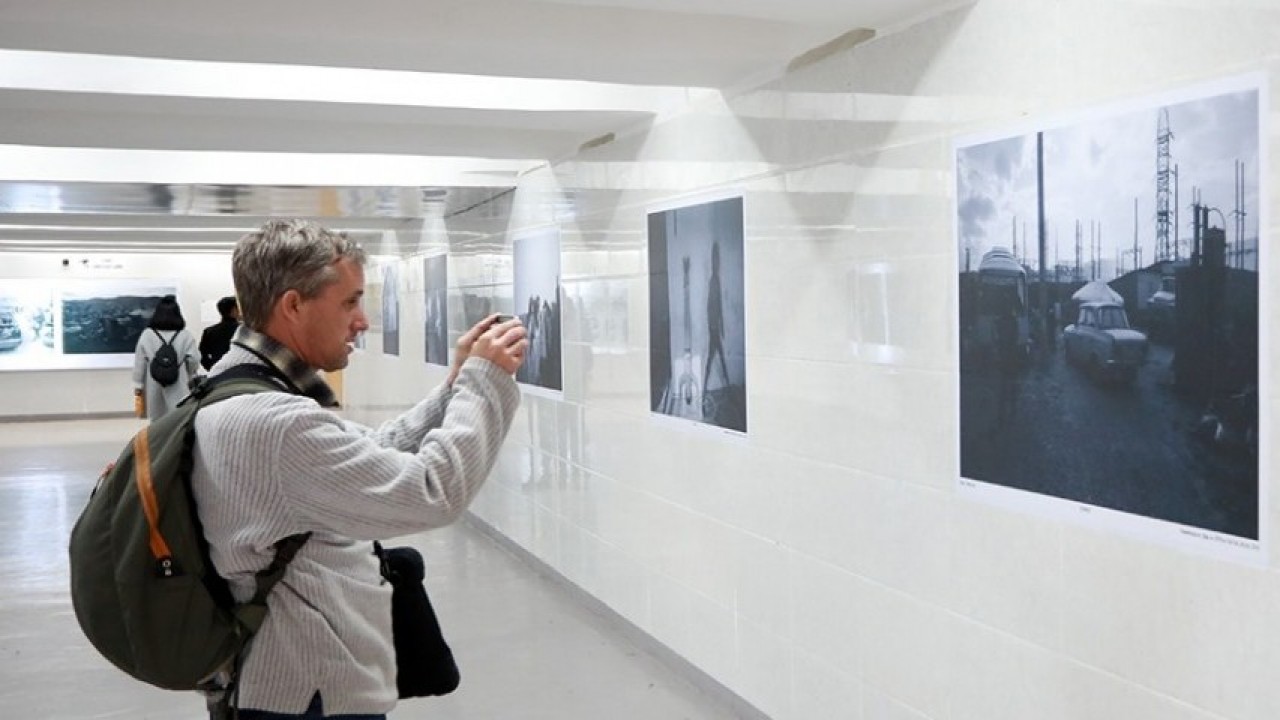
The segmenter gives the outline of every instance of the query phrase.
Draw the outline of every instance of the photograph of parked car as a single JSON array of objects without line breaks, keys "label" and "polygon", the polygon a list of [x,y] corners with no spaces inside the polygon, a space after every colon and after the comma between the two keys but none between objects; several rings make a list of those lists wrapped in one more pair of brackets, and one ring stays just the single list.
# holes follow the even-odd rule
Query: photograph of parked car
[{"label": "photograph of parked car", "polygon": [[1148,354],[1148,342],[1145,334],[1131,327],[1122,302],[1106,300],[1081,303],[1077,320],[1062,330],[1064,357],[1069,362],[1091,374],[1094,379],[1133,383]]},{"label": "photograph of parked car", "polygon": [[1162,542],[1245,558],[1260,554],[1266,514],[1260,504],[1260,481],[1268,454],[1260,442],[1259,281],[1266,217],[1259,78],[1239,77],[1000,132],[962,139],[955,146],[959,381],[959,487],[985,500],[1108,525]]},{"label": "photograph of parked car", "polygon": [[0,371],[48,368],[49,360],[56,352],[51,341],[54,321],[53,308],[53,293],[48,282],[37,280],[12,280],[0,280]]},{"label": "photograph of parked car", "polygon": [[24,339],[15,308],[11,306],[0,305],[0,351],[14,350],[23,344]]}]

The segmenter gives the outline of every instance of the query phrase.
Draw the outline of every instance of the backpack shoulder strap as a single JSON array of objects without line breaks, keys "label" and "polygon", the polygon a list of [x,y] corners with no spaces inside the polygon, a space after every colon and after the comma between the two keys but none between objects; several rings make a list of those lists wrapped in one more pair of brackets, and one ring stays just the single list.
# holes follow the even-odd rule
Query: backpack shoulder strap
[{"label": "backpack shoulder strap", "polygon": [[238,395],[262,392],[282,392],[298,394],[292,385],[279,370],[273,367],[249,363],[234,366],[214,376],[206,376],[193,388],[190,395],[183,403],[190,401],[198,402],[202,408]]},{"label": "backpack shoulder strap", "polygon": [[254,633],[259,629],[267,613],[267,598],[270,592],[283,577],[287,568],[303,545],[308,541],[312,533],[310,531],[283,538],[274,544],[275,552],[271,562],[267,567],[255,573],[255,594],[249,601],[237,605],[233,612],[239,621]]},{"label": "backpack shoulder strap", "polygon": [[[204,378],[188,398],[200,404],[197,410],[235,396],[263,392],[287,392],[295,394],[292,384],[275,366],[246,363],[231,367],[215,376]],[[288,566],[311,535],[310,531],[285,537],[274,544],[275,552],[270,564],[255,574],[255,594],[249,601],[236,605],[233,611],[238,620],[252,633],[256,633],[264,620],[267,612],[267,598],[271,590],[283,577]],[[194,441],[194,424],[191,429],[191,440]]]},{"label": "backpack shoulder strap", "polygon": [[[159,338],[163,346],[172,344],[172,338],[167,339],[154,327],[150,329]],[[176,332],[175,335],[176,338]]]}]

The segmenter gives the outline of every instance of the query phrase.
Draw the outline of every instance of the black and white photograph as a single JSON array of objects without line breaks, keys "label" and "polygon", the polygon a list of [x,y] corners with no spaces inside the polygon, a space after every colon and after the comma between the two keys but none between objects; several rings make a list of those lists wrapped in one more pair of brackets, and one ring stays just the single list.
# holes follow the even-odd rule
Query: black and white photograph
[{"label": "black and white photograph", "polygon": [[1260,373],[1260,277],[1266,172],[1258,79],[1236,79],[1080,114],[1068,121],[956,144],[956,226],[958,257],[959,416],[960,486],[1004,503],[1036,502],[1039,507],[1198,550],[1249,559],[1261,551],[1265,510],[1259,498],[1263,459],[1259,397],[1267,397]]},{"label": "black and white photograph", "polygon": [[51,281],[46,280],[0,280],[0,371],[46,369],[50,359],[60,353],[57,341]]},{"label": "black and white photograph", "polygon": [[393,262],[382,266],[382,278],[381,309],[383,353],[387,355],[399,356],[399,289],[398,285],[399,271],[398,265]]},{"label": "black and white photograph", "polygon": [[137,281],[104,280],[100,281],[78,281],[62,288],[59,294],[60,306],[61,348],[64,356],[87,355],[119,355],[131,364],[139,337],[146,328],[156,307],[165,295],[175,295],[177,291],[175,285],[143,280]]},{"label": "black and white photograph", "polygon": [[468,329],[495,312],[498,306],[496,287],[492,285],[487,284],[478,286],[464,287],[460,288],[460,300],[458,304],[460,317],[458,327]]},{"label": "black and white photograph", "polygon": [[514,282],[513,287],[513,305],[515,314],[522,320],[528,334],[529,345],[525,361],[517,372],[516,378],[518,382],[558,392],[563,390],[561,334],[560,240],[558,229],[552,228],[517,236],[513,241]]},{"label": "black and white photograph", "polygon": [[650,371],[651,411],[744,434],[747,430],[745,352],[744,218],[741,196],[649,213],[648,218],[648,255],[650,278]]},{"label": "black and white photograph", "polygon": [[423,258],[424,298],[424,358],[427,363],[444,366],[449,364],[447,254]]}]

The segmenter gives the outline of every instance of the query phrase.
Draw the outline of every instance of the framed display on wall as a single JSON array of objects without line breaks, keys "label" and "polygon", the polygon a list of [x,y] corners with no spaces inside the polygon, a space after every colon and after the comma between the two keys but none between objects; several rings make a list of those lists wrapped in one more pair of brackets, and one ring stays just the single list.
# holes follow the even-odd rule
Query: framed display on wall
[{"label": "framed display on wall", "polygon": [[177,294],[177,282],[160,280],[22,279],[0,281],[0,371],[124,368],[132,367],[137,342],[162,296]]},{"label": "framed display on wall", "polygon": [[1251,75],[1130,101],[1023,128],[964,139],[955,145],[960,489],[983,499],[1111,527],[1194,550],[1255,561],[1263,559],[1267,526],[1266,477],[1267,398],[1265,312],[1266,163],[1262,79]]},{"label": "framed display on wall", "polygon": [[447,254],[423,258],[424,298],[424,359],[428,363],[444,366],[449,365],[448,299]]},{"label": "framed display on wall", "polygon": [[563,391],[560,266],[560,236],[558,228],[547,228],[517,235],[513,241],[513,305],[515,314],[520,317],[526,329],[529,345],[525,361],[516,374],[516,379],[523,384],[558,392]]},{"label": "framed display on wall", "polygon": [[655,413],[741,433],[747,432],[745,348],[744,217],[741,195],[674,207],[658,208],[648,214],[648,251],[650,286],[650,410]]},{"label": "framed display on wall", "polygon": [[398,356],[400,335],[399,328],[399,265],[395,262],[391,262],[382,266],[382,280],[381,309],[383,353],[387,355]]}]

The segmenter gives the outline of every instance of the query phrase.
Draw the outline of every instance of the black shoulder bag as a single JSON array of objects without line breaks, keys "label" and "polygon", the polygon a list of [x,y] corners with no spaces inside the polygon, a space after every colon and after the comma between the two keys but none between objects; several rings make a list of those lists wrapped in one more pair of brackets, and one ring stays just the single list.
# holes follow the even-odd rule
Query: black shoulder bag
[{"label": "black shoulder bag", "polygon": [[443,637],[439,623],[424,586],[425,564],[421,553],[412,547],[397,547],[385,549],[375,540],[373,553],[379,557],[381,575],[393,585],[392,602],[393,637],[396,656],[398,693],[400,698],[435,696],[448,694],[456,689],[460,681],[460,674],[450,648]]}]

